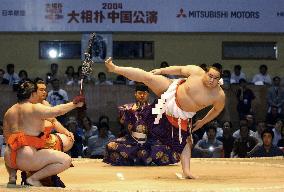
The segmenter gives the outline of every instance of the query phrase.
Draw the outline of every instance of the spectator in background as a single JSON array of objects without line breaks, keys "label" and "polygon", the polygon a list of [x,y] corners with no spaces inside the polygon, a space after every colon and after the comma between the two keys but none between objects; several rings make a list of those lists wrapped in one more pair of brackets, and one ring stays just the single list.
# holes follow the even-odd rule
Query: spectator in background
[{"label": "spectator in background", "polygon": [[[47,101],[52,105],[50,106],[54,106],[66,103],[69,99],[66,91],[60,88],[60,81],[57,79],[53,79],[51,83],[52,87],[52,90],[48,92]],[[65,115],[62,115],[57,117],[58,121],[59,121],[63,124],[65,124]]]},{"label": "spectator in background", "polygon": [[6,69],[7,67],[7,73],[4,74],[3,78],[8,80],[9,81],[9,85],[11,85],[11,86],[18,83],[20,80],[19,76],[17,76],[19,75],[15,73],[14,68],[15,68],[14,64],[7,64]]},{"label": "spectator in background", "polygon": [[93,158],[103,158],[105,154],[105,150],[106,146],[111,140],[115,138],[112,134],[109,134],[109,125],[106,123],[101,123],[98,128],[98,132],[99,134],[95,136],[91,136],[88,140],[88,147],[87,151],[88,157]]},{"label": "spectator in background", "polygon": [[97,136],[98,134],[98,130],[97,126],[93,125],[91,119],[89,117],[85,116],[84,118],[83,116],[82,123],[82,128],[84,136],[83,139],[84,137],[84,145],[86,146],[88,142],[88,139],[92,136]]},{"label": "spectator in background", "polygon": [[242,125],[246,125],[248,127],[249,131],[249,135],[253,137],[255,135],[255,131],[254,133],[253,131],[249,129],[249,124],[247,119],[246,117],[241,119],[240,118],[239,127],[233,134],[233,136],[236,140],[237,139],[241,137],[240,134],[240,128]]},{"label": "spectator in background", "polygon": [[222,78],[223,80],[223,87],[226,88],[230,88],[230,85],[234,83],[235,83],[231,78],[231,72],[229,70],[225,70],[224,69]]},{"label": "spectator in background", "polygon": [[263,143],[262,144],[262,139],[261,135],[263,131],[267,128],[266,126],[266,122],[264,121],[258,121],[257,124],[256,132],[254,132],[251,136],[255,138],[258,142],[258,144],[262,145]]},{"label": "spectator in background", "polygon": [[240,79],[239,82],[239,89],[237,90],[237,94],[236,94],[238,102],[237,105],[237,110],[239,114],[239,118],[241,119],[242,118],[251,112],[252,112],[252,102],[255,98],[255,96],[252,90],[247,87],[247,83],[245,79]]},{"label": "spectator in background", "polygon": [[68,100],[68,96],[66,91],[60,88],[60,81],[58,79],[54,79],[53,81],[52,79],[52,90],[48,92],[48,94],[47,99],[49,103],[53,106],[55,106],[57,105],[66,103],[69,99]]},{"label": "spectator in background", "polygon": [[113,83],[111,81],[107,80],[106,75],[104,72],[99,72],[98,75],[98,82],[97,80],[96,85],[113,85]]},{"label": "spectator in background", "polygon": [[235,65],[234,68],[234,70],[231,75],[231,82],[238,83],[239,83],[240,79],[242,79],[246,80],[246,78],[245,74],[241,71],[242,69],[243,68],[239,65]]},{"label": "spectator in background", "polygon": [[83,157],[83,132],[81,128],[79,128],[78,123],[76,119],[77,118],[70,116],[72,117],[69,117],[66,124],[66,128],[71,132],[72,132],[74,136],[74,141],[75,139],[73,146],[70,150],[69,152],[71,157],[74,158]]},{"label": "spectator in background", "polygon": [[[218,137],[222,137],[223,133],[223,130],[221,126],[220,128],[220,125],[217,120],[213,120],[212,122],[211,120],[211,124],[216,128],[216,139]],[[208,133],[204,132],[202,139],[207,139],[207,134]]]},{"label": "spectator in background", "polygon": [[283,109],[284,99],[284,90],[280,87],[280,83],[281,81],[280,77],[277,76],[273,78],[273,86],[270,87],[267,92],[268,111],[269,114],[271,111],[271,107],[274,106],[278,107],[278,113],[281,113]]},{"label": "spectator in background", "polygon": [[284,153],[284,126],[282,126],[281,133],[281,139],[278,141],[277,146],[281,148]]},{"label": "spectator in background", "polygon": [[51,63],[50,68],[50,73],[49,71],[46,75],[46,82],[47,84],[52,82],[54,78],[55,79],[59,79],[58,74],[58,64],[56,63]]},{"label": "spectator in background", "polygon": [[223,130],[223,135],[218,137],[217,136],[217,140],[221,141],[223,143],[224,157],[226,158],[230,158],[230,155],[233,149],[235,139],[232,135],[233,128],[232,127],[232,123],[229,121],[225,121],[223,124],[222,128]]},{"label": "spectator in background", "polygon": [[74,67],[72,66],[68,66],[65,72],[65,74],[64,81],[65,85],[73,85],[75,83],[74,80],[74,72],[75,74]]},{"label": "spectator in background", "polygon": [[217,140],[216,139],[216,128],[215,126],[212,122],[206,125],[206,132],[208,139],[205,139],[199,140],[195,146],[195,150],[199,152],[203,158],[218,158],[223,157],[223,145],[221,141]]},{"label": "spectator in background", "polygon": [[117,84],[126,85],[127,81],[128,80],[124,77],[125,76],[119,75],[115,78],[117,79],[113,82],[113,84]]},{"label": "spectator in background", "polygon": [[249,130],[247,124],[241,124],[240,127],[240,138],[238,138],[235,140],[233,150],[231,156],[232,157],[244,158],[247,157],[247,153],[251,151],[256,145],[257,144],[257,140],[254,137],[250,136],[249,135]]},{"label": "spectator in background", "polygon": [[108,116],[104,115],[101,115],[99,118],[97,125],[97,128],[100,124],[104,123],[107,123],[109,126],[110,121]]},{"label": "spectator in background", "polygon": [[4,84],[8,85],[9,84],[9,80],[8,80],[4,78],[5,71],[2,69],[0,69],[0,84]]},{"label": "spectator in background", "polygon": [[21,82],[22,80],[22,82],[26,80],[28,80],[28,75],[27,71],[23,70],[20,70],[19,74],[18,75],[20,79]]},{"label": "spectator in background", "polygon": [[272,83],[270,75],[268,73],[268,67],[265,65],[261,65],[259,68],[259,73],[255,75],[254,76],[252,82],[253,83],[256,85],[264,85],[266,84],[271,85]]},{"label": "spectator in background", "polygon": [[266,118],[267,127],[272,128],[270,129],[274,128],[275,125],[278,119],[283,119],[283,115],[278,113],[278,107],[276,106],[271,106],[271,110],[270,113],[267,113]]},{"label": "spectator in background", "polygon": [[280,156],[284,156],[284,155],[283,151],[279,150],[281,149],[279,148],[272,143],[273,137],[274,139],[274,134],[272,130],[270,129],[266,129],[262,132],[261,136],[263,143],[262,145],[258,145],[250,152],[248,154],[249,157],[269,157]]},{"label": "spectator in background", "polygon": [[244,117],[247,119],[248,125],[249,130],[255,132],[256,130],[255,115],[254,115],[251,113],[248,114]]},{"label": "spectator in background", "polygon": [[277,145],[280,139],[281,141],[282,137],[282,133],[281,132],[284,126],[283,125],[283,120],[281,119],[277,119],[276,124],[275,122],[275,126],[272,130],[274,134],[273,141],[273,145],[277,146]]}]

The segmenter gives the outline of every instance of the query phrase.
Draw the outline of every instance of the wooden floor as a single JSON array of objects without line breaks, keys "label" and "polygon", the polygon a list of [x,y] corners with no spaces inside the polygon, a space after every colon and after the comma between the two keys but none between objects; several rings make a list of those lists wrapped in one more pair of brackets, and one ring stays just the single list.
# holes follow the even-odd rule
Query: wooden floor
[{"label": "wooden floor", "polygon": [[202,191],[207,192],[216,191],[220,192],[231,191],[237,192],[241,191],[276,192],[284,191],[284,159],[281,157],[278,158],[244,159],[192,159],[192,173],[200,178],[193,180],[186,180],[181,177],[181,168],[180,164],[168,166],[154,167],[115,167],[102,163],[101,160],[77,159],[73,160],[75,167],[69,169],[60,175],[68,188],[63,189],[49,188],[38,188],[34,187],[24,188],[7,188],[6,184],[8,176],[5,170],[3,159],[0,159],[0,191],[73,191],[139,191],[143,192],[150,191],[192,191],[196,192]]}]

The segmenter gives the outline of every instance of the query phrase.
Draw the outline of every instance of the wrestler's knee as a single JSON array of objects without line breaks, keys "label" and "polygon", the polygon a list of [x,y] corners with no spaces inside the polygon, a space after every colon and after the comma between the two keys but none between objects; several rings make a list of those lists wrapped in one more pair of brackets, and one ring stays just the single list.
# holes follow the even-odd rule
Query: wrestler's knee
[{"label": "wrestler's knee", "polygon": [[72,160],[72,158],[68,155],[66,153],[62,159],[62,162],[61,162],[64,168],[69,168],[71,166]]},{"label": "wrestler's knee", "polygon": [[66,152],[70,150],[73,146],[74,142],[72,139],[68,139],[67,141],[63,142],[63,151]]}]

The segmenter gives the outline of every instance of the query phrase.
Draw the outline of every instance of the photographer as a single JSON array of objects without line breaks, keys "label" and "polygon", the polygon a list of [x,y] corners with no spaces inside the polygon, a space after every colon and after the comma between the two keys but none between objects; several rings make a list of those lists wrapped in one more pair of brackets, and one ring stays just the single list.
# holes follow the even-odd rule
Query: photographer
[{"label": "photographer", "polygon": [[206,125],[206,133],[208,138],[200,140],[196,145],[195,148],[196,151],[200,153],[201,157],[206,158],[218,158],[223,157],[223,145],[221,141],[217,140],[216,139],[216,126],[212,122]]}]

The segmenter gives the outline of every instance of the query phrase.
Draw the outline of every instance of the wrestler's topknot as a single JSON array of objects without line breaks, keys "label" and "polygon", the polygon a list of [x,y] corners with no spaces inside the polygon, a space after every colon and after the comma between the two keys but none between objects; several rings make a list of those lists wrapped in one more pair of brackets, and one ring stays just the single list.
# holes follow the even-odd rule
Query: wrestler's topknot
[{"label": "wrestler's topknot", "polygon": [[36,92],[37,88],[35,84],[33,82],[29,81],[25,81],[21,83],[17,91],[17,94],[18,102],[21,102],[26,100],[30,98],[31,94],[34,92]]}]

